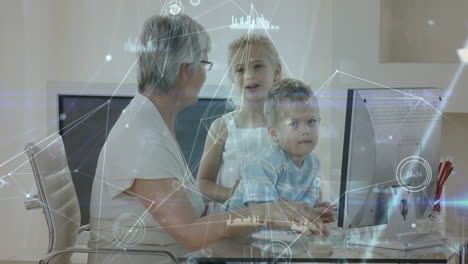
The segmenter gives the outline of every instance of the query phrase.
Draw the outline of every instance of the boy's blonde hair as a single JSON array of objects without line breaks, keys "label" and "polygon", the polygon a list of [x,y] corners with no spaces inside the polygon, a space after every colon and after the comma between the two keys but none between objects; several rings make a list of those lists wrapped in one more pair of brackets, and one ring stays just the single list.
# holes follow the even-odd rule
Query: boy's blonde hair
[{"label": "boy's blonde hair", "polygon": [[[277,50],[272,42],[269,37],[256,33],[247,33],[231,42],[228,47],[228,65],[230,66],[235,56],[246,56],[245,54],[241,54],[240,50],[246,47],[250,47],[255,46],[262,47],[265,49],[267,57],[273,65],[281,65],[281,61]],[[233,78],[231,70],[229,76]]]},{"label": "boy's blonde hair", "polygon": [[272,88],[269,91],[267,95],[264,107],[264,115],[268,125],[271,126],[275,126],[281,117],[281,113],[284,111],[285,107],[283,107],[289,103],[300,102],[306,102],[310,103],[313,111],[319,115],[319,108],[318,101],[316,97],[310,87],[299,80],[289,78],[285,78],[274,83]]}]

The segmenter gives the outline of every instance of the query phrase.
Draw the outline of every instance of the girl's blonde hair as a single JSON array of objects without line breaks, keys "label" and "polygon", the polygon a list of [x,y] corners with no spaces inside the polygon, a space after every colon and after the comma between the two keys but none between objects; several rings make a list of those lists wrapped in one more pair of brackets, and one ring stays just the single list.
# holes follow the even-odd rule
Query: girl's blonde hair
[{"label": "girl's blonde hair", "polygon": [[228,65],[232,65],[231,64],[235,56],[243,56],[243,54],[240,54],[240,50],[248,46],[253,47],[251,46],[263,47],[265,50],[268,58],[272,64],[277,65],[281,65],[281,61],[277,50],[272,42],[269,37],[260,34],[254,33],[247,33],[231,42],[228,47]]},{"label": "girl's blonde hair", "polygon": [[291,106],[291,103],[306,103],[310,105],[312,111],[319,115],[319,105],[318,100],[309,86],[299,80],[289,78],[285,78],[274,83],[273,87],[269,90],[264,106],[264,113],[268,126],[275,126],[280,119],[286,108]]},{"label": "girl's blonde hair", "polygon": [[[233,81],[233,76],[231,68],[234,58],[238,56],[244,56],[246,55],[241,53],[241,50],[247,47],[251,48],[252,46],[261,47],[265,49],[265,53],[267,57],[274,66],[275,69],[277,65],[282,66],[280,57],[278,52],[276,48],[270,38],[264,35],[256,33],[251,33],[249,32],[236,39],[229,44],[228,49],[228,55],[227,59],[229,70],[229,76]],[[239,108],[240,104],[240,98],[235,98],[241,95],[235,95],[231,97],[230,102],[231,106],[235,108]],[[281,73],[280,76],[281,79]]]}]

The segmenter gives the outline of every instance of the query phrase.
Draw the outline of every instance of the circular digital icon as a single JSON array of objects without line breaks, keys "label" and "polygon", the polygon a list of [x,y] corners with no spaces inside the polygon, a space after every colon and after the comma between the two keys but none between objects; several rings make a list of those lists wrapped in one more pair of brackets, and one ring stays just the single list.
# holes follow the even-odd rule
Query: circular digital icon
[{"label": "circular digital icon", "polygon": [[273,240],[274,241],[270,241],[262,248],[261,252],[261,256],[265,263],[285,263],[290,264],[291,262],[292,255],[290,247],[284,242],[283,241]]},{"label": "circular digital icon", "polygon": [[183,13],[184,8],[181,2],[177,0],[173,0],[169,2],[166,7],[166,12],[168,16],[175,17]]},{"label": "circular digital icon", "polygon": [[396,171],[396,177],[398,184],[406,190],[410,192],[419,192],[423,190],[428,186],[431,181],[432,177],[432,171],[430,166],[428,162],[424,159],[418,156],[410,156],[403,159],[398,165]]},{"label": "circular digital icon", "polygon": [[213,253],[212,254],[212,249],[208,248],[203,248],[201,251],[205,256],[209,258],[212,257]]},{"label": "circular digital icon", "polygon": [[201,0],[190,0],[190,3],[194,6],[198,6],[200,4]]},{"label": "circular digital icon", "polygon": [[133,247],[142,242],[145,236],[146,230],[142,219],[135,215],[126,213],[121,215],[114,221],[113,226],[113,232],[114,238],[118,241],[125,247]]}]

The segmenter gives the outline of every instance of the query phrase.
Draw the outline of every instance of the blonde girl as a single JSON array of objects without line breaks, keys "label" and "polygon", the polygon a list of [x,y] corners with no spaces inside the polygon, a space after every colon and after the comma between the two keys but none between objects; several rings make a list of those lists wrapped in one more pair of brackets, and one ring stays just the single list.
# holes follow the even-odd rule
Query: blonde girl
[{"label": "blonde girl", "polygon": [[273,83],[281,78],[282,69],[278,52],[269,38],[258,34],[246,34],[229,44],[228,55],[229,75],[233,83],[233,88],[239,96],[230,99],[236,104],[236,110],[217,119],[213,122],[209,130],[197,178],[197,182],[203,195],[215,202],[218,206],[230,198],[241,177],[242,169],[260,153],[264,148],[273,145],[266,129],[266,123],[263,111],[263,107],[268,90],[272,87]]}]

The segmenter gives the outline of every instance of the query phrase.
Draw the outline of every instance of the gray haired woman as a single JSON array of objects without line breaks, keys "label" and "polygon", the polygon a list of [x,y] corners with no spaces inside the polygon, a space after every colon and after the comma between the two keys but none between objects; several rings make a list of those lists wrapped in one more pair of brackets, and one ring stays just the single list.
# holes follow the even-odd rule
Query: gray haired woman
[{"label": "gray haired woman", "polygon": [[[226,224],[228,219],[252,216],[257,216],[271,228],[285,228],[289,221],[307,219],[313,222],[318,217],[303,204],[282,202],[261,204],[243,210],[204,217],[206,208],[197,185],[191,176],[177,142],[174,130],[175,117],[180,110],[197,101],[199,92],[206,78],[206,71],[210,69],[212,63],[207,60],[210,49],[210,39],[202,25],[185,15],[175,17],[153,16],[146,21],[140,37],[139,69],[137,73],[138,79],[138,93],[126,108],[110,132],[100,154],[92,191],[90,214],[91,239],[88,246],[95,248],[118,248],[161,249],[170,251],[176,256],[184,255],[190,251],[202,248],[215,241],[234,236],[245,235],[253,232],[258,228],[251,226],[232,227]],[[118,255],[90,255],[88,263],[161,263],[161,259],[144,256]],[[313,229],[307,232],[318,234],[320,230]]]}]

